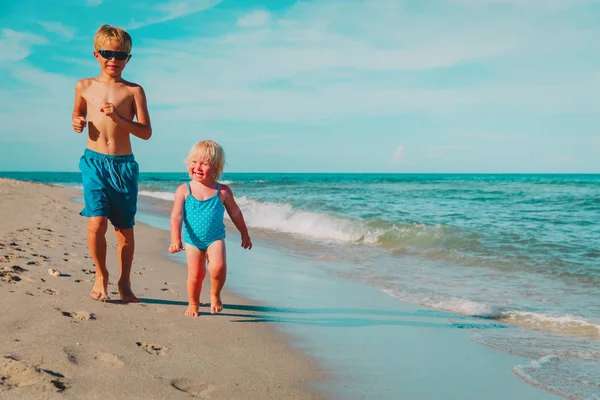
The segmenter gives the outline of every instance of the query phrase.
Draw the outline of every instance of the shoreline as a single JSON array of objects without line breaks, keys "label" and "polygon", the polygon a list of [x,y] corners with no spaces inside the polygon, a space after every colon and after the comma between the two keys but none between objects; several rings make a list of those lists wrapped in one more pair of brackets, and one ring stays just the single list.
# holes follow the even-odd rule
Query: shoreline
[{"label": "shoreline", "polygon": [[[312,258],[305,254],[306,247],[286,246],[287,242],[261,234],[253,236],[254,249],[251,253],[240,249],[237,234],[227,239],[228,258],[235,266],[247,263],[250,268],[237,268],[228,278],[228,288],[245,298],[275,306],[263,308],[264,313],[256,321],[273,323],[277,330],[283,332],[305,354],[316,359],[336,380],[327,383],[322,389],[338,398],[349,399],[446,398],[503,400],[507,398],[552,399],[559,398],[555,393],[524,381],[514,371],[515,367],[531,360],[477,343],[467,332],[473,330],[503,330],[511,327],[494,321],[429,308],[398,300],[376,287],[327,272],[326,265],[334,261],[321,261],[321,257]],[[168,230],[168,215],[165,200],[145,198],[140,202],[146,210],[139,214],[139,219],[159,229]]]},{"label": "shoreline", "polygon": [[[315,389],[315,384],[324,381],[324,373],[314,360],[293,348],[286,339],[268,324],[240,323],[255,320],[262,307],[225,289],[223,293],[223,303],[237,306],[212,317],[203,306],[199,319],[183,316],[187,302],[185,266],[165,255],[169,233],[138,222],[136,226],[136,249],[132,277],[133,290],[143,303],[122,305],[115,294],[118,272],[115,253],[116,244],[110,228],[107,233],[109,269],[112,283],[108,286],[112,301],[104,303],[89,299],[94,270],[85,241],[85,219],[78,214],[81,206],[72,200],[78,194],[76,190],[59,186],[5,179],[0,179],[0,193],[2,197],[0,237],[0,267],[3,271],[0,283],[0,301],[2,305],[0,347],[3,356],[0,363],[0,393],[3,398],[70,398],[85,399],[108,398],[188,398],[194,396],[205,398],[299,398],[321,399],[327,396]],[[59,270],[63,276],[51,276],[48,268]],[[209,293],[205,282],[203,297]]]}]

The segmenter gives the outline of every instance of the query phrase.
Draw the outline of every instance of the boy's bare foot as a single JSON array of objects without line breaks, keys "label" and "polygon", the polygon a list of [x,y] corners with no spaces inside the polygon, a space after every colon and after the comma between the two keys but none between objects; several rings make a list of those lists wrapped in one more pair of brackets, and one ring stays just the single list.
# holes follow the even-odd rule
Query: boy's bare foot
[{"label": "boy's bare foot", "polygon": [[211,314],[215,314],[220,312],[223,309],[223,305],[221,301],[220,295],[212,295],[211,298]]},{"label": "boy's bare foot", "polygon": [[196,317],[198,316],[198,311],[199,305],[190,303],[188,306],[187,310],[185,311],[185,315]]},{"label": "boy's bare foot", "polygon": [[140,301],[134,294],[131,288],[130,284],[125,284],[119,283],[118,286],[120,297],[122,302],[125,303],[139,303]]},{"label": "boy's bare foot", "polygon": [[105,277],[101,274],[96,274],[95,282],[93,287],[90,293],[90,297],[95,300],[100,301],[106,301],[108,298],[107,292],[108,280],[108,273]]}]

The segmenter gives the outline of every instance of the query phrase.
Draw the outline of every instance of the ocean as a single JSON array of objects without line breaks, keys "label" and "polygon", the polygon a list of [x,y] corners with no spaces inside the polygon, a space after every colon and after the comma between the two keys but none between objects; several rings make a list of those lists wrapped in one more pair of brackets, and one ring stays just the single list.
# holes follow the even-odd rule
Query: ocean
[{"label": "ocean", "polygon": [[[222,181],[232,188],[253,236],[269,241],[281,251],[315,262],[325,273],[375,288],[398,301],[493,322],[509,329],[471,329],[468,334],[474,342],[527,358],[528,362],[515,367],[514,372],[529,383],[573,399],[599,399],[600,392],[600,175],[466,174],[331,174],[225,173]],[[169,205],[177,186],[187,180],[186,173],[141,173],[139,202],[163,200]],[[80,173],[0,172],[1,177],[80,187]]]}]

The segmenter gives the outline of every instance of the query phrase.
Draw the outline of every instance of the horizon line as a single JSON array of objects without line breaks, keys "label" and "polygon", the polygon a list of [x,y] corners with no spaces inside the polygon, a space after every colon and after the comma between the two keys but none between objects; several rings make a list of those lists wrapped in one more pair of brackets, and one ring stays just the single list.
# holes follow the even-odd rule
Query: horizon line
[{"label": "horizon line", "polygon": [[[243,172],[229,171],[222,174],[228,174],[331,174],[348,175],[352,174],[373,175],[600,175],[600,172],[328,172],[324,171],[318,172],[304,172],[300,171],[292,172],[288,171],[276,172],[267,172],[263,171],[251,172]],[[53,171],[31,170],[0,170],[0,175],[4,173],[75,173],[80,174],[80,171]],[[144,171],[139,174],[188,174],[184,171]]]}]

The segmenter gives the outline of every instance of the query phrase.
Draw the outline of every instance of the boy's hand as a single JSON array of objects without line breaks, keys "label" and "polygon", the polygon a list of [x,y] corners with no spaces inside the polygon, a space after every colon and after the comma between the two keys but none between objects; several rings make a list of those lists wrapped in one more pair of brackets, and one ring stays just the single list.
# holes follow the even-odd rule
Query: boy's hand
[{"label": "boy's hand", "polygon": [[107,116],[111,118],[114,122],[118,122],[118,121],[121,117],[119,113],[117,111],[113,103],[107,102],[105,102],[100,110],[102,112]]},{"label": "boy's hand", "polygon": [[85,117],[80,117],[82,116],[75,118],[72,121],[72,125],[75,132],[80,133],[81,133],[86,126],[86,121]]},{"label": "boy's hand", "polygon": [[242,240],[241,247],[245,248],[243,249],[249,249],[249,251],[252,247],[252,243],[249,235],[245,234],[247,235],[242,235]]},{"label": "boy's hand", "polygon": [[171,253],[175,253],[184,250],[184,247],[181,241],[174,241],[176,242],[172,242],[169,247],[169,252]]}]

